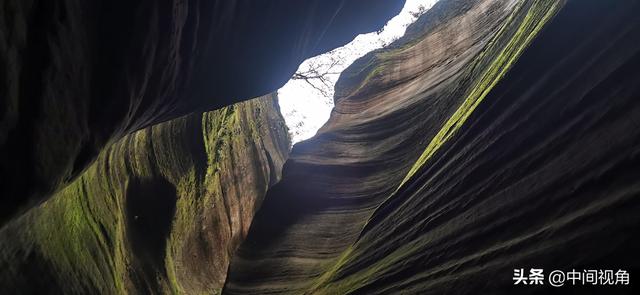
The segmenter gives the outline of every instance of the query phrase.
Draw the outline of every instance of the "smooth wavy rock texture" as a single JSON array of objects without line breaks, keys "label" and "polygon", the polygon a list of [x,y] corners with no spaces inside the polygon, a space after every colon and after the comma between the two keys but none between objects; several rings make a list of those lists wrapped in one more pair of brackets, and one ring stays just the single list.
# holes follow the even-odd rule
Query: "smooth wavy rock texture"
[{"label": "smooth wavy rock texture", "polygon": [[0,233],[0,289],[25,294],[115,294],[140,293],[209,294],[219,292],[225,279],[230,258],[247,233],[250,223],[268,188],[279,180],[282,166],[289,152],[290,140],[274,94],[199,115],[191,115],[148,127],[123,138],[101,153],[97,161],[77,179],[50,199],[20,218],[9,223]]},{"label": "smooth wavy rock texture", "polygon": [[[632,277],[639,272],[639,235],[640,83],[640,1],[556,0],[442,0],[410,27],[405,36],[387,48],[369,53],[343,72],[336,86],[335,106],[330,119],[313,139],[297,144],[285,165],[282,181],[270,189],[249,230],[248,237],[233,257],[223,294],[482,294],[549,293],[549,286],[514,288],[512,279],[515,268],[574,269],[627,269]],[[609,292],[633,293],[635,287],[610,287]]]},{"label": "smooth wavy rock texture", "polygon": [[73,181],[96,157],[105,146],[136,130],[188,114],[214,110],[238,102],[270,93],[283,86],[304,60],[348,43],[359,34],[378,30],[403,7],[404,0],[273,0],[265,1],[243,0],[172,0],[166,1],[144,0],[4,0],[0,7],[0,150],[0,226],[44,200]]}]

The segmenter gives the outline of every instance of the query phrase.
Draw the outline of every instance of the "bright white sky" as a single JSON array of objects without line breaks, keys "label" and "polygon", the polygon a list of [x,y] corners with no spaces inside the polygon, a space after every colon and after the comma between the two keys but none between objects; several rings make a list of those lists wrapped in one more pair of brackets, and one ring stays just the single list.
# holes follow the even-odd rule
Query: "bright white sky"
[{"label": "bright white sky", "polygon": [[[291,80],[279,90],[279,103],[286,122],[293,137],[293,143],[307,139],[315,135],[318,129],[328,120],[333,104],[333,87],[340,74],[327,75],[331,85],[327,90],[329,97],[323,96],[320,92],[309,85],[303,80]],[[375,49],[382,47],[403,35],[407,25],[415,21],[410,12],[418,11],[418,7],[421,5],[428,9],[438,0],[407,0],[403,10],[395,17],[389,21],[380,34],[372,33],[357,36],[353,41],[343,47],[334,50],[333,54],[337,54],[343,62],[338,66],[333,68],[331,72],[340,72],[361,56]],[[299,67],[302,71],[312,62],[320,63],[329,59],[327,53],[307,60]]]}]

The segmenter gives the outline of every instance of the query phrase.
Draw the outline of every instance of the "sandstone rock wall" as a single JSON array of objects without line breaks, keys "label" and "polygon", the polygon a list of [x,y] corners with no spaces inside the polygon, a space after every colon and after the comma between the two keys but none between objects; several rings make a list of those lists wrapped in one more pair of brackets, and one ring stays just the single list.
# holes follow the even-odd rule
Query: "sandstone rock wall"
[{"label": "sandstone rock wall", "polygon": [[[223,294],[483,294],[544,293],[552,290],[544,287],[513,290],[513,268],[578,269],[593,267],[638,270],[639,230],[637,168],[639,151],[640,82],[640,21],[637,1],[555,0],[517,1],[442,1],[407,30],[407,35],[389,47],[364,56],[342,74],[336,88],[336,105],[329,121],[314,138],[295,146],[284,170],[282,181],[271,189],[247,236],[233,260]],[[612,292],[633,293],[629,287]]]},{"label": "sandstone rock wall", "polygon": [[214,110],[240,101],[270,93],[284,85],[303,60],[345,44],[359,34],[377,30],[402,8],[404,0],[282,0],[264,1],[242,0],[172,0],[166,1],[144,0],[5,0],[0,7],[0,152],[0,226],[48,197],[71,182],[92,162],[105,146],[136,130],[188,114]]},{"label": "sandstone rock wall", "polygon": [[13,290],[19,293],[111,294],[140,293],[212,294],[219,291],[225,279],[230,257],[246,235],[253,216],[269,187],[279,180],[282,166],[289,152],[289,136],[274,95],[270,95],[199,115],[191,115],[148,127],[123,138],[101,153],[97,160],[77,179],[46,202],[11,223],[0,232],[0,286],[4,291]]}]

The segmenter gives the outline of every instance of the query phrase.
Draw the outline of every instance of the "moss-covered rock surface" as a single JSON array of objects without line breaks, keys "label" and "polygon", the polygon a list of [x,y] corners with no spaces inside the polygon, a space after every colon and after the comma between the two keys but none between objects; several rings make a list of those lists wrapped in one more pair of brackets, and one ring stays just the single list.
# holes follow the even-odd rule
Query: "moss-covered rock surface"
[{"label": "moss-covered rock surface", "polygon": [[11,223],[0,232],[0,286],[5,290],[13,290],[19,293],[111,294],[142,293],[207,294],[219,292],[225,278],[230,257],[246,234],[255,211],[261,203],[267,189],[277,181],[290,147],[288,132],[279,111],[276,95],[269,95],[211,112],[183,117],[143,129],[119,140],[103,151],[95,162],[77,179],[46,202]]},{"label": "moss-covered rock surface", "polygon": [[[637,14],[640,4],[634,1],[558,0],[511,1],[479,0],[442,0],[407,29],[406,36],[387,47],[367,54],[343,72],[336,86],[335,107],[329,121],[314,138],[295,146],[278,185],[270,189],[247,238],[233,258],[223,294],[549,294],[550,286],[513,286],[514,269],[625,269],[635,274],[639,268],[640,229],[638,171],[640,148],[640,99],[640,19]],[[616,286],[602,292],[634,294],[634,286]],[[586,287],[567,287],[560,292],[589,291]]]}]

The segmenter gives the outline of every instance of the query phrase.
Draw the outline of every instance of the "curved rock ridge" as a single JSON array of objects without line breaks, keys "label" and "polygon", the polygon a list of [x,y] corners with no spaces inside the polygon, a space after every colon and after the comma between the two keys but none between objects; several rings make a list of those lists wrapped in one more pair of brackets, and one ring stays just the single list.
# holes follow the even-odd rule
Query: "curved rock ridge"
[{"label": "curved rock ridge", "polygon": [[3,21],[0,26],[0,148],[0,226],[13,217],[37,204],[68,184],[86,168],[106,145],[138,129],[189,114],[213,110],[244,100],[273,92],[288,80],[303,60],[345,44],[359,34],[378,30],[401,9],[404,0],[283,0],[261,1],[244,0],[228,1],[178,0],[164,1],[142,0],[133,1],[111,0],[82,1],[74,0],[5,0],[0,8]]},{"label": "curved rock ridge", "polygon": [[[477,85],[486,80],[488,66],[500,57],[506,42],[515,38],[529,11],[540,8],[524,1],[444,1],[436,5],[413,26],[423,26],[426,31],[411,38],[403,38],[388,48],[371,53],[357,61],[342,74],[336,88],[336,105],[327,124],[310,140],[296,145],[285,167],[283,180],[271,189],[251,228],[248,239],[241,247],[231,266],[225,293],[307,293],[336,263],[341,254],[355,242],[365,224],[377,207],[392,194],[442,125],[464,104]],[[444,21],[436,25],[427,25],[434,16]],[[528,28],[523,35],[534,34]]]},{"label": "curved rock ridge", "polygon": [[0,233],[0,289],[25,294],[114,294],[137,293],[205,294],[218,293],[225,279],[230,257],[247,233],[250,223],[268,188],[280,179],[282,166],[289,152],[290,140],[274,94],[199,115],[194,114],[149,127],[124,137],[101,153],[97,160],[77,179],[46,202],[10,223]]},{"label": "curved rock ridge", "polygon": [[[640,17],[635,13],[640,7],[640,3],[631,1],[568,1],[506,75],[486,96],[455,134],[436,151],[425,151],[410,173],[407,182],[376,211],[356,243],[346,251],[322,285],[321,292],[384,294],[397,289],[407,293],[460,294],[534,293],[548,294],[549,286],[526,289],[513,285],[512,276],[515,268],[538,268],[546,270],[619,269],[630,271],[632,276],[640,270],[639,256],[640,208],[637,164],[640,158],[640,133],[638,129],[640,86]],[[624,286],[606,290],[612,294],[636,294],[638,286]],[[567,290],[593,292],[592,286],[586,286]]]},{"label": "curved rock ridge", "polygon": [[[638,1],[554,0],[516,1],[442,0],[407,30],[407,35],[387,48],[373,52],[358,60],[342,74],[336,86],[336,104],[329,121],[314,138],[296,145],[285,166],[282,181],[269,190],[245,240],[233,257],[223,294],[478,294],[549,293],[549,286],[514,286],[512,278],[516,268],[565,269],[627,269],[632,276],[638,272],[640,209],[638,178],[640,99],[640,22]],[[617,286],[606,292],[633,294],[635,286]],[[569,292],[580,288],[567,286]]]}]

